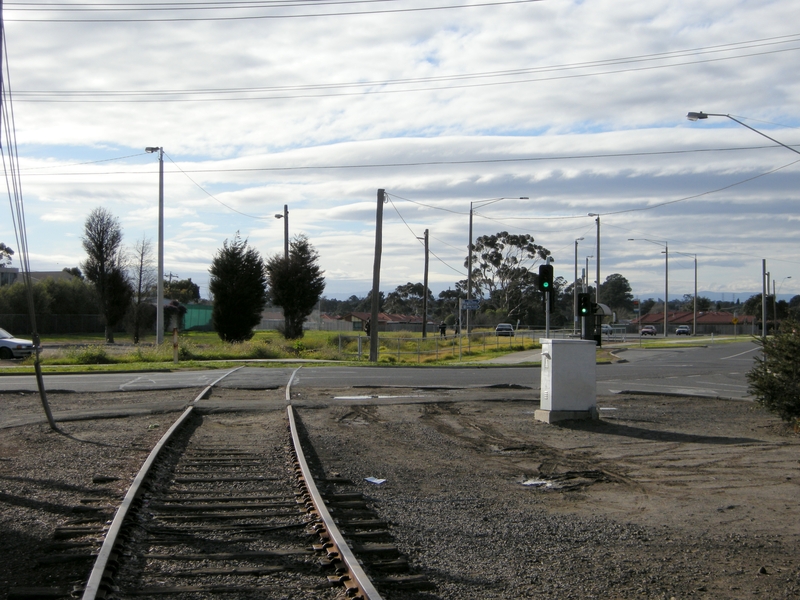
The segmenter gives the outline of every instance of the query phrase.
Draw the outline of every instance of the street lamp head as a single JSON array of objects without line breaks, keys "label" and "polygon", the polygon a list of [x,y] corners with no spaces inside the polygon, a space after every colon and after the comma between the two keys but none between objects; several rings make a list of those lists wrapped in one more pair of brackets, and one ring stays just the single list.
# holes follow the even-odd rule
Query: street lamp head
[{"label": "street lamp head", "polygon": [[581,238],[578,238],[575,240],[576,242],[584,240],[584,237],[579,237]]},{"label": "street lamp head", "polygon": [[708,115],[702,112],[702,111],[700,112],[689,112],[687,115],[687,119],[691,121],[695,121],[704,119],[708,119]]},{"label": "street lamp head", "polygon": [[153,153],[158,151],[162,149],[159,147],[146,147],[145,150],[148,153]]},{"label": "street lamp head", "polygon": [[277,219],[281,219],[285,216],[282,214],[276,214],[273,216]]},{"label": "street lamp head", "polygon": [[593,217],[598,217],[601,215],[594,213],[588,213],[588,216]]}]

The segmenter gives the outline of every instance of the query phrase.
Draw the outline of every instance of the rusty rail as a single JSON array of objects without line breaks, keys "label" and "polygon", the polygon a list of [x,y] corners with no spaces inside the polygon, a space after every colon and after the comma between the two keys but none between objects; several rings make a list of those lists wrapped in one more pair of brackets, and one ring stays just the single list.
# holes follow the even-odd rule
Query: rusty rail
[{"label": "rusty rail", "polygon": [[315,484],[304,456],[296,426],[294,410],[290,404],[287,410],[291,433],[297,459],[297,468],[301,471],[309,499],[313,504],[313,509],[323,525],[317,527],[317,532],[323,539],[327,539],[326,548],[328,558],[334,561],[340,561],[347,570],[347,574],[340,577],[339,582],[345,586],[347,595],[352,598],[361,598],[365,600],[382,600],[382,598],[352,552],[329,512]]},{"label": "rusty rail", "polygon": [[116,558],[114,551],[121,529],[131,507],[141,492],[143,483],[147,477],[152,466],[164,447],[192,413],[198,402],[207,396],[213,386],[229,375],[243,367],[239,367],[228,372],[207,386],[186,409],[155,446],[142,466],[116,512],[94,564],[82,596],[82,600],[95,600],[103,588],[111,560]]}]

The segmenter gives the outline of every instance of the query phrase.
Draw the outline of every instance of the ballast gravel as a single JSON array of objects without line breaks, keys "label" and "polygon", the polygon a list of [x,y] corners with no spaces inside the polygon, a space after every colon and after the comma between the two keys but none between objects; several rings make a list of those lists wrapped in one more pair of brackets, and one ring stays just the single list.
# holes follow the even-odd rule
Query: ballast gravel
[{"label": "ballast gravel", "polygon": [[[376,515],[389,522],[392,539],[417,573],[425,576],[433,589],[381,590],[387,600],[550,598],[800,598],[800,437],[771,415],[744,401],[646,396],[619,396],[598,398],[601,420],[548,425],[533,420],[538,403],[526,390],[493,390],[420,395],[417,390],[312,390],[292,396],[319,469],[332,479],[347,478],[352,484],[335,484],[343,491],[362,491]],[[101,419],[87,415],[61,423],[61,434],[20,417],[41,414],[38,395],[0,394],[0,420],[22,424],[0,429],[0,598],[14,589],[60,585],[81,570],[81,565],[41,565],[40,558],[52,555],[55,529],[86,517],[80,508],[88,497],[112,511],[154,444],[198,390],[180,390],[157,393],[50,394],[58,414],[74,414],[92,407],[147,408],[147,413]],[[211,397],[216,411],[245,404],[256,420],[262,391],[220,390]],[[334,398],[357,395],[383,398],[349,401]],[[387,480],[378,485],[365,481],[369,477]],[[151,408],[162,401],[165,413]],[[267,409],[282,410],[274,401]]]}]

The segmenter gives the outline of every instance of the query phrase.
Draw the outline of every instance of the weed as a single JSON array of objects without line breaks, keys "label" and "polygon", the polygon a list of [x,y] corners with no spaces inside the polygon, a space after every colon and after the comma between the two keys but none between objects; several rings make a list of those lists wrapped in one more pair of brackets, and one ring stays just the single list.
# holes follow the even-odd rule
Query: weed
[{"label": "weed", "polygon": [[74,364],[111,364],[115,362],[107,353],[104,347],[97,345],[91,345],[89,346],[74,348],[67,351],[67,359]]}]

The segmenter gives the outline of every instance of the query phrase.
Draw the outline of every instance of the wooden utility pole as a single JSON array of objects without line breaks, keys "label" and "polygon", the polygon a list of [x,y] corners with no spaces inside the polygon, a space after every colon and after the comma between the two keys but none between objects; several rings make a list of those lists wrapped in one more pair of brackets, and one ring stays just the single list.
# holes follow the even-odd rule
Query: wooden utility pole
[{"label": "wooden utility pole", "polygon": [[385,199],[385,189],[378,189],[377,194],[376,226],[373,277],[372,298],[370,326],[370,343],[369,358],[370,362],[377,362],[379,346],[378,329],[380,273],[382,246],[382,228],[383,206]]},{"label": "wooden utility pole", "polygon": [[762,340],[766,340],[767,334],[767,294],[768,286],[767,282],[766,259],[762,259],[762,336],[761,334]]},{"label": "wooden utility pole", "polygon": [[424,232],[424,246],[425,250],[424,269],[423,311],[422,309],[423,314],[422,337],[427,338],[428,294],[428,283],[429,261],[429,231],[427,228]]}]

